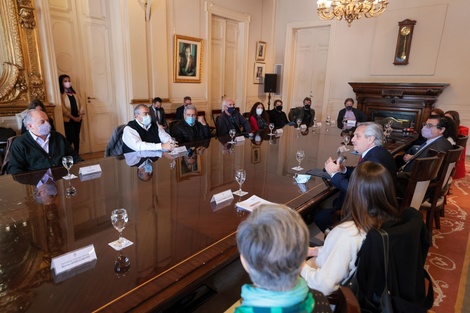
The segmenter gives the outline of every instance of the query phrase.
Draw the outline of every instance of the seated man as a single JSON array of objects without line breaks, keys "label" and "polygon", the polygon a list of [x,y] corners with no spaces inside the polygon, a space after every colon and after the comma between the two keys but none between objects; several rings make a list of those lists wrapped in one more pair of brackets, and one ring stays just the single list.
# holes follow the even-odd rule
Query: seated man
[{"label": "seated man", "polygon": [[173,150],[175,143],[172,142],[170,136],[161,126],[151,123],[151,118],[149,114],[149,108],[143,104],[138,104],[134,110],[135,120],[129,122],[123,131],[123,153],[146,150],[162,150],[169,151]]},{"label": "seated man", "polygon": [[183,120],[184,118],[184,111],[185,107],[192,104],[192,100],[191,97],[187,96],[184,97],[183,105],[177,108],[175,116],[175,120]]},{"label": "seated man", "polygon": [[283,102],[279,99],[278,99],[274,101],[274,109],[268,112],[269,116],[269,121],[274,124],[275,128],[281,128],[285,126],[285,125],[289,123],[289,121],[287,117],[285,112],[282,111],[283,107]]},{"label": "seated man", "polygon": [[[355,131],[352,140],[354,148],[360,155],[359,163],[370,161],[383,165],[391,174],[394,183],[396,186],[397,177],[395,160],[389,151],[383,147],[384,137],[382,126],[376,123],[369,122],[359,124]],[[340,190],[340,195],[334,202],[334,210],[321,210],[316,214],[315,221],[322,231],[333,224],[333,218],[331,215],[333,212],[342,208],[344,200],[349,184],[349,180],[355,168],[356,167],[350,166],[345,167],[341,164],[337,164],[330,157],[325,164],[325,170],[331,177],[330,183]]]},{"label": "seated man", "polygon": [[25,115],[24,123],[28,131],[13,141],[11,148],[11,154],[7,172],[11,174],[40,170],[58,166],[62,166],[62,157],[67,156],[73,156],[74,164],[83,160],[78,154],[70,145],[63,135],[51,130],[51,126],[49,123],[49,119],[46,113],[40,110],[28,110]]},{"label": "seated man", "polygon": [[165,112],[162,106],[162,99],[158,97],[157,97],[153,99],[151,108],[150,109],[150,114],[152,123],[157,123],[155,124],[160,125],[165,129],[169,128],[165,117]]},{"label": "seated man", "polygon": [[242,300],[241,306],[236,308],[234,312],[312,312],[315,303],[305,280],[298,276],[307,256],[308,244],[308,230],[301,216],[295,211],[285,206],[276,204],[268,204],[255,208],[248,218],[239,225],[236,237],[242,265],[248,273],[254,285],[245,284],[242,288],[241,294]]},{"label": "seated man", "polygon": [[353,131],[355,126],[351,126],[343,125],[343,120],[351,121],[355,121],[357,126],[358,123],[366,122],[367,118],[365,114],[361,111],[355,108],[353,108],[354,102],[355,101],[351,98],[347,98],[344,102],[344,104],[345,108],[339,111],[337,119],[337,127],[340,129],[350,129]]},{"label": "seated man", "polygon": [[248,120],[243,117],[235,108],[235,104],[233,99],[227,98],[222,102],[222,114],[218,117],[216,121],[217,133],[218,136],[223,136],[229,134],[230,129],[235,129],[237,134],[241,133],[243,127],[243,132],[249,133],[251,129]]},{"label": "seated man", "polygon": [[184,108],[184,120],[179,121],[173,126],[171,134],[179,144],[198,141],[208,139],[210,138],[210,132],[209,127],[206,122],[203,116],[197,117],[197,111],[196,107],[192,105],[189,105]]},{"label": "seated man", "polygon": [[303,101],[303,107],[298,107],[294,108],[289,111],[289,120],[297,124],[297,120],[301,119],[301,125],[307,125],[305,126],[310,127],[314,125],[315,112],[311,107],[311,100],[309,97],[305,97]]}]

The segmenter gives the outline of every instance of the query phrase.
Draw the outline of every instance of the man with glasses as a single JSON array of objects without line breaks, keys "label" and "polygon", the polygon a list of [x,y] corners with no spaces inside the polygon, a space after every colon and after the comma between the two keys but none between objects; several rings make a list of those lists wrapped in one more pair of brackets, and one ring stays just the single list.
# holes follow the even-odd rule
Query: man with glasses
[{"label": "man with glasses", "polygon": [[222,114],[218,117],[216,121],[217,133],[218,136],[223,136],[229,134],[230,129],[235,129],[236,133],[239,134],[243,132],[248,133],[250,132],[250,126],[248,120],[243,117],[235,108],[235,104],[233,99],[227,98],[222,102]]}]

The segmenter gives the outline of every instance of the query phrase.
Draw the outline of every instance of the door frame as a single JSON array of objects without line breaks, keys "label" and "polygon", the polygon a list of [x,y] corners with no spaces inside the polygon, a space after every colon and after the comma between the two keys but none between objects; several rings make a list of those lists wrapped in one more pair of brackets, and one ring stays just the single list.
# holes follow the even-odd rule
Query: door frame
[{"label": "door frame", "polygon": [[[296,54],[295,45],[296,32],[301,29],[326,27],[330,27],[330,32],[327,67],[326,68],[324,92],[322,102],[321,116],[327,116],[327,108],[329,103],[330,93],[330,86],[333,68],[333,47],[335,40],[336,23],[330,21],[324,22],[306,21],[287,23],[285,56],[284,59],[284,76],[282,80],[282,86],[284,86],[285,93],[282,98],[287,99],[289,105],[292,105],[291,101],[294,82],[294,67]],[[290,106],[287,110],[292,108]]]},{"label": "door frame", "polygon": [[[211,59],[212,17],[215,15],[224,18],[236,21],[239,25],[239,35],[241,40],[239,40],[239,49],[240,53],[239,55],[241,70],[238,76],[237,87],[238,88],[235,101],[239,106],[242,111],[246,109],[246,87],[245,83],[247,80],[248,70],[248,60],[249,26],[251,19],[251,15],[245,13],[241,13],[222,7],[216,5],[209,1],[205,1],[204,6],[206,14],[207,54],[207,60],[205,70],[207,74],[207,106],[206,111],[210,113],[213,108],[211,106],[212,101],[211,96],[211,72],[208,65]],[[220,109],[221,107],[216,108]]]}]

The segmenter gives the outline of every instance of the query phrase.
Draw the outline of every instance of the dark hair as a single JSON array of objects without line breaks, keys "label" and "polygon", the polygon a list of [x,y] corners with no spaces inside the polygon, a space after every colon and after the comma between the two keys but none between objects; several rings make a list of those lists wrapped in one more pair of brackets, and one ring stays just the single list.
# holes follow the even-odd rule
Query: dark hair
[{"label": "dark hair", "polygon": [[273,105],[274,105],[275,108],[277,106],[275,105],[279,102],[281,102],[281,106],[283,104],[282,100],[278,99],[275,100]]},{"label": "dark hair", "polygon": [[456,111],[451,110],[444,113],[446,114],[443,115],[447,115],[447,114],[451,116],[454,122],[457,130],[460,125],[460,117],[458,112]]},{"label": "dark hair", "polygon": [[259,104],[261,104],[263,107],[263,114],[262,112],[261,117],[265,122],[266,120],[266,124],[269,124],[269,116],[265,108],[263,103],[261,102],[256,102],[252,107],[250,111],[250,117],[252,116],[256,118],[257,118],[256,109]]},{"label": "dark hair", "polygon": [[373,162],[367,161],[359,164],[354,170],[349,183],[345,200],[342,209],[344,213],[343,221],[353,221],[358,229],[367,232],[373,228],[380,228],[383,223],[390,221],[399,220],[400,214],[396,198],[394,182],[389,171],[383,165]]},{"label": "dark hair", "polygon": [[443,136],[447,138],[450,137],[454,139],[454,142],[457,138],[457,129],[454,121],[450,118],[446,116],[436,116],[434,115],[429,117],[429,119],[434,119],[438,120],[437,127],[438,129],[442,129],[443,126],[445,129],[443,133]]},{"label": "dark hair", "polygon": [[[59,76],[59,84],[60,92],[62,95],[65,91],[65,89],[63,85],[63,81],[65,78],[69,78],[70,80],[70,76],[66,75],[67,74],[63,74]],[[74,87],[69,88],[71,89],[72,93],[76,94],[76,91],[72,88]]]},{"label": "dark hair", "polygon": [[346,98],[344,102],[344,104],[345,106],[347,102],[352,102],[353,106],[355,102],[354,103],[354,99],[350,98]]},{"label": "dark hair", "polygon": [[311,102],[311,98],[310,97],[306,97],[304,98],[302,103],[306,103],[304,102],[307,101],[307,100]]},{"label": "dark hair", "polygon": [[153,97],[152,103],[160,102],[161,104],[163,102],[161,98],[159,97],[155,97],[154,99]]},{"label": "dark hair", "polygon": [[36,109],[38,106],[41,107],[42,111],[46,112],[47,114],[45,106],[39,99],[34,99],[29,103],[28,110],[31,109]]},{"label": "dark hair", "polygon": [[444,115],[444,111],[441,109],[437,108],[433,108],[431,111],[431,116],[433,115],[442,116]]},{"label": "dark hair", "polygon": [[193,101],[192,100],[190,96],[185,96],[183,100],[183,102],[187,100]]}]

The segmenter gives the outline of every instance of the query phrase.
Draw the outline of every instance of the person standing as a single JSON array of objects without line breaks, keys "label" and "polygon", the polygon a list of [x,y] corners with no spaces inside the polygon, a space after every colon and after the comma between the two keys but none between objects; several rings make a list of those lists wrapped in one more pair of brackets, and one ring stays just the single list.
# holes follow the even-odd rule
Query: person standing
[{"label": "person standing", "polygon": [[85,110],[81,102],[79,95],[75,91],[72,86],[71,80],[69,76],[65,74],[59,76],[59,84],[61,95],[61,101],[64,124],[65,133],[67,141],[72,145],[77,153],[79,153],[80,141],[80,132],[82,121],[82,119],[85,114]]},{"label": "person standing", "polygon": [[168,125],[165,116],[165,112],[162,106],[162,99],[158,97],[157,97],[152,100],[152,105],[150,108],[150,115],[152,123],[157,123],[155,124],[160,125],[165,129],[167,129]]},{"label": "person standing", "polygon": [[187,106],[192,104],[192,100],[190,96],[185,96],[183,101],[183,105],[177,108],[175,116],[175,120],[183,120],[184,118],[184,110]]},{"label": "person standing", "polygon": [[285,126],[285,125],[289,123],[286,113],[282,111],[283,107],[283,103],[282,100],[278,99],[274,101],[274,109],[268,111],[269,117],[269,121],[274,124],[275,128],[281,128]]}]

